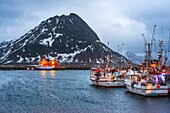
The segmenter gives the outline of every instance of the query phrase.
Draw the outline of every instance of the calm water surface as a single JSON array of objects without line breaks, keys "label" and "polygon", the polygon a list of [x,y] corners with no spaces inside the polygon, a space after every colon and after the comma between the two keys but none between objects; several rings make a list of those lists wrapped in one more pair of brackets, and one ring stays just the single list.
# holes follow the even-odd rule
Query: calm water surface
[{"label": "calm water surface", "polygon": [[96,87],[91,85],[91,82],[89,78],[90,70],[76,70],[54,71],[28,71],[0,71],[0,113],[170,113],[170,97],[144,97],[137,95],[131,93],[126,90],[126,88],[117,88],[113,89],[103,88]]}]

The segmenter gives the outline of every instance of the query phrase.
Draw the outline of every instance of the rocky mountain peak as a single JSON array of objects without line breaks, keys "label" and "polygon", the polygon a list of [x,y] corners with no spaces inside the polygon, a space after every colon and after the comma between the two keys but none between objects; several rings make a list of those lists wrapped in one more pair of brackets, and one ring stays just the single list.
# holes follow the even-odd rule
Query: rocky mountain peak
[{"label": "rocky mountain peak", "polygon": [[54,58],[60,62],[61,63],[81,63],[90,65],[94,63],[99,63],[103,62],[103,57],[109,52],[110,55],[114,61],[115,64],[120,63],[127,63],[128,61],[126,58],[119,54],[115,52],[114,52],[104,44],[102,43],[96,33],[88,26],[86,22],[77,15],[73,13],[69,14],[71,15],[64,15],[51,17],[44,21],[43,21],[37,26],[19,38],[10,42],[6,47],[0,48],[0,62],[3,63],[35,63],[40,61],[42,57],[43,56],[44,56],[50,59],[50,58]]}]

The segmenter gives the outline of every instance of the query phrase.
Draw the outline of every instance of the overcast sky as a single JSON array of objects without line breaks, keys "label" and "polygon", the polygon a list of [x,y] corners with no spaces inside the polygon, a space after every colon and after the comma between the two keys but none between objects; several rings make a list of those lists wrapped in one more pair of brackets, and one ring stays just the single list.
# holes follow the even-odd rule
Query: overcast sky
[{"label": "overcast sky", "polygon": [[56,15],[61,15],[63,14],[68,15],[71,13],[75,13],[81,17],[94,31],[99,37],[102,42],[106,44],[110,42],[108,46],[116,52],[123,42],[122,50],[128,50],[132,52],[139,53],[145,52],[143,50],[144,42],[141,34],[144,34],[147,40],[151,39],[154,25],[156,25],[155,36],[156,41],[163,39],[167,41],[163,42],[167,45],[169,36],[170,20],[170,0],[0,0],[0,42],[4,41],[2,40],[16,39],[23,35],[31,29],[40,24],[40,22]]}]

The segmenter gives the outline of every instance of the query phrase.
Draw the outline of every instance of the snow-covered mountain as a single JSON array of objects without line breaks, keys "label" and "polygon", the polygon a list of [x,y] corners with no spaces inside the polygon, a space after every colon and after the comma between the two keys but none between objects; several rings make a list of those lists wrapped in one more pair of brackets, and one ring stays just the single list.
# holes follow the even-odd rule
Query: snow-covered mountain
[{"label": "snow-covered mountain", "polygon": [[5,44],[0,45],[0,63],[6,63],[4,64],[13,63],[35,63],[40,61],[42,57],[43,57],[50,58],[48,59],[54,58],[60,62],[61,63],[78,63],[91,64],[104,62],[103,58],[107,56],[109,54],[110,58],[114,64],[126,64],[130,61],[123,56],[118,53],[113,51],[100,41],[99,37],[96,34],[79,16],[73,13],[69,14],[71,15],[63,15],[59,16],[57,15],[46,20],[41,22],[40,24],[33,29],[32,29],[24,35],[17,39],[9,42]]},{"label": "snow-covered mountain", "polygon": [[129,60],[136,64],[139,64],[144,62],[144,56],[140,56],[135,54],[135,53],[128,51],[126,51],[124,56]]},{"label": "snow-covered mountain", "polygon": [[0,43],[0,48],[4,48],[5,47],[11,43],[12,43],[12,40],[4,40],[4,41]]}]

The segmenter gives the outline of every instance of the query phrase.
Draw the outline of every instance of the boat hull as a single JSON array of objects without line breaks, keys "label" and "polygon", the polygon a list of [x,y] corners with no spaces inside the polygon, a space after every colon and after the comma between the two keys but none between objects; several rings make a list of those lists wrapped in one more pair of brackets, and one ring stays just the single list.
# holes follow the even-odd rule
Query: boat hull
[{"label": "boat hull", "polygon": [[126,80],[125,79],[124,83],[128,91],[133,93],[145,96],[167,96],[168,94],[168,87],[166,86],[160,86],[158,89],[157,85],[154,85],[154,86],[151,84],[146,85],[148,86],[144,86],[136,84],[131,84],[133,83],[129,80],[130,81]]},{"label": "boat hull", "polygon": [[36,70],[53,70],[53,68],[51,67],[37,67]]},{"label": "boat hull", "polygon": [[125,87],[125,85],[123,83],[119,82],[104,82],[92,81],[93,85],[103,87],[110,88],[114,88]]},{"label": "boat hull", "polygon": [[110,88],[114,88],[125,87],[124,82],[123,84],[123,79],[121,80],[109,80],[102,78],[104,79],[99,79],[99,80],[93,77],[90,77],[91,80],[93,85],[103,87]]}]

